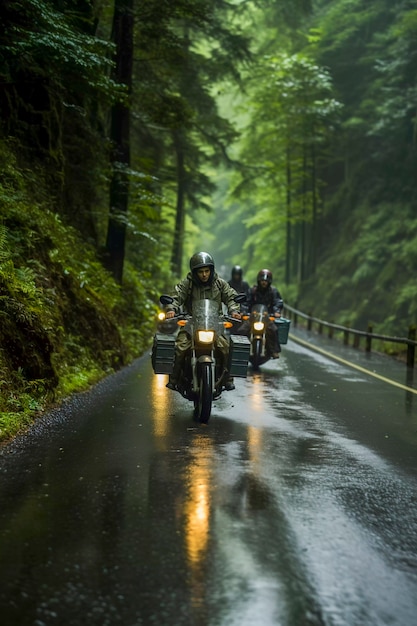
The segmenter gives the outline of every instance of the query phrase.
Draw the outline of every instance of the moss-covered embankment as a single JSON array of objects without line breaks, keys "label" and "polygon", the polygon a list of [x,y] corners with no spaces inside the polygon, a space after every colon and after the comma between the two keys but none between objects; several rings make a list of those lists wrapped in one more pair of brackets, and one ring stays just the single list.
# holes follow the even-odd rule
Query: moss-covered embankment
[{"label": "moss-covered embankment", "polygon": [[124,283],[121,288],[103,267],[94,245],[85,241],[73,227],[66,225],[54,211],[53,200],[49,202],[35,200],[40,194],[34,193],[34,185],[43,184],[17,167],[12,154],[4,149],[0,157],[0,441],[5,441],[27,426],[45,409],[75,391],[83,390],[107,374],[129,362],[146,348],[153,331],[155,294],[149,293],[146,282],[126,263]]}]

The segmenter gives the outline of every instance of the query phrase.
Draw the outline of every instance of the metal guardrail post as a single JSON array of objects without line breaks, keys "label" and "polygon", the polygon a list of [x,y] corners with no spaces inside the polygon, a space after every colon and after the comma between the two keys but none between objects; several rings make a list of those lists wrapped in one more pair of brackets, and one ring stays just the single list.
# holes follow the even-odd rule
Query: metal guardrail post
[{"label": "metal guardrail post", "polygon": [[366,338],[366,352],[371,352],[372,336],[373,330],[373,326],[369,324],[368,326]]},{"label": "metal guardrail post", "polygon": [[[349,330],[347,329],[343,331],[344,335],[344,345],[349,345]],[[346,325],[349,326],[349,324]]]},{"label": "metal guardrail post", "polygon": [[298,310],[298,302],[296,301],[294,305],[293,317],[294,327],[297,326],[298,322],[298,315],[296,311]]},{"label": "metal guardrail post", "polygon": [[328,331],[328,336],[331,340],[332,339],[334,334],[334,330],[332,326],[329,326]]},{"label": "metal guardrail post", "polygon": [[308,318],[307,327],[308,331],[311,331],[312,329],[312,314],[310,311],[308,314]]},{"label": "metal guardrail post", "polygon": [[[414,367],[415,355],[415,345],[413,344],[408,344],[407,349],[407,367],[413,368]],[[410,340],[415,341],[416,339],[416,326],[410,326],[409,328],[408,337]]]}]

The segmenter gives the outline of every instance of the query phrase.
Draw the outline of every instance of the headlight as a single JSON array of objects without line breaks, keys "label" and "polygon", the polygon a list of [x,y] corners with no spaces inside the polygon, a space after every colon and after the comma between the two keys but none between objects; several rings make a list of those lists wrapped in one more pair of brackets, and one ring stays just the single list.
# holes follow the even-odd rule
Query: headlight
[{"label": "headlight", "polygon": [[164,312],[160,312],[158,315],[158,319],[161,321],[164,321],[166,317],[166,314]]},{"label": "headlight", "polygon": [[256,331],[260,331],[264,330],[264,323],[262,322],[255,322],[254,324],[254,328]]},{"label": "headlight", "polygon": [[214,331],[198,331],[197,336],[198,334],[198,341],[202,343],[206,343],[208,344],[213,342],[214,338]]}]

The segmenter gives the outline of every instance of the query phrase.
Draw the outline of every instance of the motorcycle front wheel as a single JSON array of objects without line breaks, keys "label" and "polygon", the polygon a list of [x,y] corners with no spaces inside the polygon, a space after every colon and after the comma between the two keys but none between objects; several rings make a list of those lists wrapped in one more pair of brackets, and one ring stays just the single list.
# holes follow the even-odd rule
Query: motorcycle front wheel
[{"label": "motorcycle front wheel", "polygon": [[211,413],[213,393],[213,382],[212,367],[210,363],[202,363],[199,367],[199,389],[198,396],[194,401],[194,417],[199,420],[200,423],[208,423]]},{"label": "motorcycle front wheel", "polygon": [[253,351],[252,362],[253,368],[254,370],[258,370],[261,364],[262,358],[262,341],[259,339],[254,339],[253,342]]}]

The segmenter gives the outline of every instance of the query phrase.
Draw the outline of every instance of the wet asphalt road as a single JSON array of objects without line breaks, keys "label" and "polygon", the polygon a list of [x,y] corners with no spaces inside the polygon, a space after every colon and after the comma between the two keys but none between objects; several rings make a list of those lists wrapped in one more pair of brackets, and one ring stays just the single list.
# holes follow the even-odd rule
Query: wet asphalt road
[{"label": "wet asphalt road", "polygon": [[[5,626],[97,625],[284,626],[415,626],[417,619],[417,396],[330,360],[290,341],[279,360],[263,367],[261,372],[236,381],[237,391],[226,393],[215,405],[209,426],[201,428],[191,420],[191,405],[165,387],[166,377],[152,375],[149,356],[98,385],[92,393],[79,396],[36,424],[31,431],[0,451],[0,625]],[[383,358],[340,348],[338,353],[404,383],[405,366]]]}]

